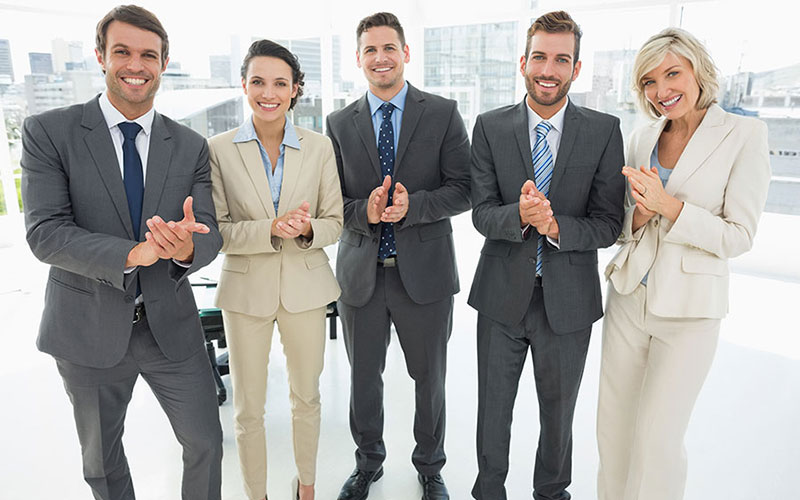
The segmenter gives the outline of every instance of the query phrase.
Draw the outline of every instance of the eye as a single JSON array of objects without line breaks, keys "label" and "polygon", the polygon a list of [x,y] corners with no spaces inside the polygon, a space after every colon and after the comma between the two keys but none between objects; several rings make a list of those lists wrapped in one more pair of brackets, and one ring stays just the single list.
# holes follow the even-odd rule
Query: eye
[{"label": "eye", "polygon": [[562,57],[557,59],[557,62],[562,63],[567,63],[570,61],[566,58]]},{"label": "eye", "polygon": [[677,76],[680,73],[677,71],[672,71],[668,73],[668,76],[671,77]]},{"label": "eye", "polygon": [[371,48],[367,48],[363,51],[366,53],[372,53],[376,50],[375,49],[370,47]]},{"label": "eye", "polygon": [[286,82],[280,81],[278,83],[277,81],[277,86],[281,87],[285,87],[287,86]]},{"label": "eye", "polygon": [[128,51],[124,49],[117,49],[113,52],[116,54],[123,55],[127,55],[128,53]]},{"label": "eye", "polygon": [[649,86],[654,83],[654,80],[645,80],[642,82],[642,86],[645,87]]},{"label": "eye", "polygon": [[531,56],[531,59],[538,61],[540,61],[544,59],[544,57],[540,55],[535,55]]}]

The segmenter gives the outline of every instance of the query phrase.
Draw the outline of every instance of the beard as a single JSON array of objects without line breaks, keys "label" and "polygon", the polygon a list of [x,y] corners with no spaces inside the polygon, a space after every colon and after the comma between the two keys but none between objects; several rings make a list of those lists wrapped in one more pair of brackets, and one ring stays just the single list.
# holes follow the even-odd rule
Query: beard
[{"label": "beard", "polygon": [[[543,106],[551,106],[561,101],[568,93],[571,86],[572,80],[568,79],[566,82],[562,82],[559,78],[541,75],[526,75],[525,82],[528,96],[536,103]],[[536,82],[537,79],[558,82],[555,94],[546,95],[541,92]]]}]

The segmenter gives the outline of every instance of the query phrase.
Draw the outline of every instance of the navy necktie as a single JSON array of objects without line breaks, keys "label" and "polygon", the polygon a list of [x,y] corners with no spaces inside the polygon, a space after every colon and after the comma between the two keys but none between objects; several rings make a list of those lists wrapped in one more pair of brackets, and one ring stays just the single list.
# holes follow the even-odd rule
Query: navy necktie
[{"label": "navy necktie", "polygon": [[[382,117],[382,122],[380,128],[378,147],[379,158],[383,178],[388,175],[392,177],[392,183],[394,183],[393,173],[395,157],[394,144],[394,130],[391,120],[391,116],[395,106],[392,103],[386,102],[381,105]],[[395,237],[393,223],[382,223],[380,244],[378,254],[378,259],[383,260],[391,256],[396,255]],[[393,189],[391,189],[386,206],[392,205],[392,195]]]},{"label": "navy necktie", "polygon": [[144,179],[141,159],[135,144],[135,139],[142,128],[139,124],[132,122],[122,122],[118,126],[124,137],[123,148],[123,181],[126,193],[128,206],[135,238],[139,241],[139,231],[141,220],[144,189]]}]

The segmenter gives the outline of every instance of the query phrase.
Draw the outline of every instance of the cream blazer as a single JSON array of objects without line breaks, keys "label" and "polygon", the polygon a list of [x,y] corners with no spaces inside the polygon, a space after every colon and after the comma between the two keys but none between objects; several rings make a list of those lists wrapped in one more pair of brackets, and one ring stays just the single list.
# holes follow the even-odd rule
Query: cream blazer
[{"label": "cream blazer", "polygon": [[[765,204],[771,175],[769,162],[766,125],[759,120],[727,113],[717,105],[712,105],[682,153],[666,185],[666,192],[684,202],[683,209],[674,224],[658,214],[635,232],[631,232],[635,206],[629,191],[626,197],[626,213],[619,242],[622,246],[606,268],[605,274],[620,295],[630,294],[649,270],[647,286],[647,308],[654,315],[676,318],[723,318],[728,310],[729,258],[738,256],[751,248],[757,225]],[[629,141],[626,160],[629,166],[650,165],[651,153],[666,123],[661,119],[634,132]]]},{"label": "cream blazer", "polygon": [[338,298],[340,290],[323,248],[336,242],[342,232],[343,206],[334,152],[329,137],[295,126],[301,149],[285,148],[283,181],[277,217],[297,208],[304,201],[309,201],[313,236],[311,240],[300,237],[290,241],[271,236],[271,224],[276,215],[267,177],[256,141],[232,143],[238,128],[211,138],[209,144],[213,196],[219,228],[224,241],[221,252],[225,253],[214,305],[224,310],[258,316],[270,316],[276,312],[280,303],[288,312],[301,312],[324,306]]}]

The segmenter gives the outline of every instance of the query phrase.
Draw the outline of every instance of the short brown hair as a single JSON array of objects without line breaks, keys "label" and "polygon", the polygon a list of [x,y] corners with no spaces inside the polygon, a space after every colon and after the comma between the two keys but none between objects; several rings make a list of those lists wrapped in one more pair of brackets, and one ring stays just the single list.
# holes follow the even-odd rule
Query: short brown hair
[{"label": "short brown hair", "polygon": [[527,60],[530,50],[532,38],[537,31],[541,30],[548,33],[573,33],[575,37],[573,67],[579,59],[580,43],[582,32],[579,26],[566,11],[554,11],[545,14],[536,19],[529,28],[527,33],[525,59]]},{"label": "short brown hair", "polygon": [[397,32],[401,44],[401,48],[406,46],[406,42],[403,28],[398,19],[394,14],[386,12],[379,12],[364,18],[360,21],[356,29],[357,41],[357,49],[360,49],[360,36],[366,31],[372,28],[377,27],[386,26],[393,29]]},{"label": "short brown hair", "polygon": [[161,38],[162,44],[161,55],[162,59],[161,63],[162,67],[168,57],[169,51],[169,43],[167,33],[158,18],[151,12],[139,6],[133,5],[121,5],[114,8],[99,21],[96,28],[96,48],[104,57],[106,47],[108,26],[114,21],[118,21],[132,25],[138,28],[152,32],[156,34]]}]

